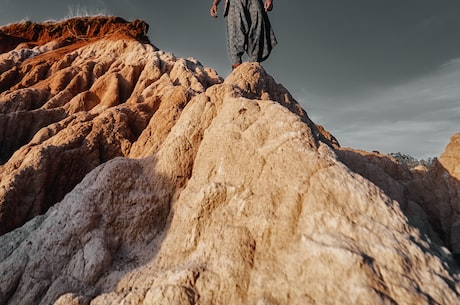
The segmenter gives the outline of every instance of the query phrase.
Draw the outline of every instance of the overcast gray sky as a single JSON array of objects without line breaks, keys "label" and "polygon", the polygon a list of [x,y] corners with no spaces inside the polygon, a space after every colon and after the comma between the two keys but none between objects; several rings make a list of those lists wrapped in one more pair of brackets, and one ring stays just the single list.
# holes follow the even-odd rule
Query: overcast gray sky
[{"label": "overcast gray sky", "polygon": [[[340,145],[369,151],[377,150],[383,153],[400,152],[419,158],[440,156],[453,133],[460,132],[460,0],[274,0],[274,9],[269,15],[279,43],[264,66],[269,73],[292,93],[315,122],[322,125],[339,139]],[[128,20],[143,19],[150,24],[150,38],[153,44],[180,57],[196,57],[203,65],[215,68],[223,78],[230,72],[226,49],[225,28],[222,15],[217,19],[209,17],[210,0],[0,0],[0,25],[27,19],[34,21],[57,20],[78,15],[103,13],[122,17]]]}]

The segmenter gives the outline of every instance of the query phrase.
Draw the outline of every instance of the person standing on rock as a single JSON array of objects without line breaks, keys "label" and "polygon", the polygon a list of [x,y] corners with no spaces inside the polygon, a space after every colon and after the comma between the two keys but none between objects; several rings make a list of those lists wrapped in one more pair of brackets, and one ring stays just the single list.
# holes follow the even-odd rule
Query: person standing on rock
[{"label": "person standing on rock", "polygon": [[[271,11],[273,7],[273,0],[265,0],[264,4],[261,0],[225,0],[224,18],[226,18],[228,50],[233,69],[241,64],[243,54],[246,53],[250,62],[262,62],[268,58],[273,47],[278,43],[271,27],[267,12]],[[217,8],[221,0],[214,0],[209,13],[211,16],[217,18]]]}]

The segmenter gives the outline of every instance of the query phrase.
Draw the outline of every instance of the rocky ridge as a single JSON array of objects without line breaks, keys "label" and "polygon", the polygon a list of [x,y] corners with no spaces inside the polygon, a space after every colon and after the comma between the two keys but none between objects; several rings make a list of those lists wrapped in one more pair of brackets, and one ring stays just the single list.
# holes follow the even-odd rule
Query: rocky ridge
[{"label": "rocky ridge", "polygon": [[433,169],[423,171],[406,169],[387,156],[340,147],[336,139],[320,126],[315,125],[294,98],[257,63],[243,64],[224,80],[212,69],[203,67],[196,59],[183,59],[157,49],[147,40],[147,24],[141,21],[128,22],[116,17],[94,17],[42,24],[24,23],[0,28],[0,167],[0,304],[426,304],[457,304],[460,296],[460,271],[452,253],[460,253],[459,135],[455,136]]}]

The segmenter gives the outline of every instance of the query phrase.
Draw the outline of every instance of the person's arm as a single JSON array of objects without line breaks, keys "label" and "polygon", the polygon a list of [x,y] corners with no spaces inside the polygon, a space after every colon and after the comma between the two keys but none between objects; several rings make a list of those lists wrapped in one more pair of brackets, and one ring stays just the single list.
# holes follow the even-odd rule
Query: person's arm
[{"label": "person's arm", "polygon": [[273,0],[265,0],[265,4],[264,7],[266,12],[271,11],[273,8]]},{"label": "person's arm", "polygon": [[213,3],[210,10],[210,15],[215,18],[219,17],[217,15],[217,10],[218,4],[219,4],[221,0],[213,0]]}]

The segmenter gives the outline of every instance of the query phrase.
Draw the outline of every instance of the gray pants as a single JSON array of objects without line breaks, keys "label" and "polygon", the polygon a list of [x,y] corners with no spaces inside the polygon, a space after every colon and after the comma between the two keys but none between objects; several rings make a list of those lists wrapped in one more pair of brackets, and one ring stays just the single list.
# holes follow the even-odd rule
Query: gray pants
[{"label": "gray pants", "polygon": [[229,55],[232,64],[240,64],[242,61],[242,56],[246,51],[249,62],[261,62],[267,59],[272,49],[278,43],[270,25],[267,13],[265,12],[262,0],[228,0],[226,11],[227,35],[227,40]]}]

